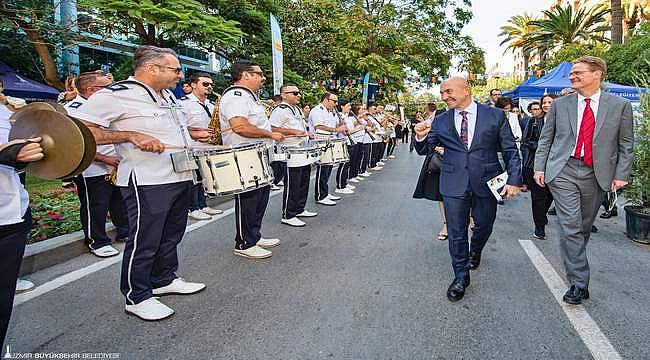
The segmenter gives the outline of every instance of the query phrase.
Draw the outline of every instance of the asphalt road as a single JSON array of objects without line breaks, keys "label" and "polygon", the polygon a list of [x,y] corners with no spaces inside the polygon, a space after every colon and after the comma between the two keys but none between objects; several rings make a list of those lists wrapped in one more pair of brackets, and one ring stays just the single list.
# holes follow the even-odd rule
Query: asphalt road
[{"label": "asphalt road", "polygon": [[[532,225],[528,193],[499,207],[498,218],[479,270],[472,273],[472,283],[463,301],[450,303],[444,294],[453,277],[446,243],[433,239],[440,226],[436,203],[410,198],[423,159],[401,145],[395,158],[381,171],[361,183],[334,208],[314,205],[311,192],[308,208],[320,213],[303,228],[291,228],[281,223],[281,196],[272,196],[264,222],[263,233],[266,237],[281,237],[282,243],[268,260],[252,261],[233,256],[234,220],[231,215],[187,233],[180,247],[181,267],[178,274],[189,280],[206,282],[207,290],[193,296],[167,296],[161,300],[177,311],[172,318],[152,324],[125,314],[119,287],[119,262],[16,306],[6,343],[16,353],[109,353],[121,359],[591,359],[591,354],[518,241],[529,238]],[[623,217],[596,222],[602,231],[594,235],[588,249],[592,268],[591,297],[583,307],[623,359],[648,359],[646,340],[650,323],[648,273],[650,250],[625,238]],[[98,261],[89,254],[32,275],[38,285]],[[563,275],[557,240],[558,226],[552,218],[547,240],[533,242],[559,274]]]}]

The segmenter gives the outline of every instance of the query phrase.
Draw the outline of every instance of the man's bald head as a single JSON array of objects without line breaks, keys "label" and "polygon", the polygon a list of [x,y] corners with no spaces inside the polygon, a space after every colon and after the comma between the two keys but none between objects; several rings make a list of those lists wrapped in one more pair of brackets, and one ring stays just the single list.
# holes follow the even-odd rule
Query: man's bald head
[{"label": "man's bald head", "polygon": [[461,77],[453,77],[444,81],[441,85],[440,91],[442,99],[447,105],[448,109],[465,109],[470,105],[472,100],[471,95],[471,89],[467,80]]}]

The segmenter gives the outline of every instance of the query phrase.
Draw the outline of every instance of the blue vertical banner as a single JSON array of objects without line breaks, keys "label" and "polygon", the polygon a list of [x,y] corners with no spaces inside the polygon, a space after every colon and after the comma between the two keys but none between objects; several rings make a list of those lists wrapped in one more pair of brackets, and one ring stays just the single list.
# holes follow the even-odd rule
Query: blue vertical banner
[{"label": "blue vertical banner", "polygon": [[364,107],[367,107],[368,105],[368,87],[370,76],[369,72],[367,72],[364,77],[363,79],[363,83],[362,102]]},{"label": "blue vertical banner", "polygon": [[272,49],[273,71],[273,80],[274,94],[280,94],[280,89],[283,84],[283,51],[281,35],[281,30],[278,22],[275,16],[270,12],[270,20],[272,40]]}]

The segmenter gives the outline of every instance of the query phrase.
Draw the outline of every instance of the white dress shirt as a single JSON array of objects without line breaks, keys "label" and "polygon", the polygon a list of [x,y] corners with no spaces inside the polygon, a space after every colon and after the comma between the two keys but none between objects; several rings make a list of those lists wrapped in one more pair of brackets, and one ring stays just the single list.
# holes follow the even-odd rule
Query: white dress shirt
[{"label": "white dress shirt", "polygon": [[260,138],[248,138],[241,136],[234,131],[224,131],[231,128],[230,119],[237,117],[243,117],[252,125],[260,129],[271,131],[271,124],[265,112],[266,108],[258,98],[249,90],[238,87],[233,87],[225,92],[221,99],[220,108],[220,124],[222,131],[223,144],[226,146],[236,145],[246,143],[251,143],[262,142],[271,143],[272,139]]},{"label": "white dress shirt", "polygon": [[[8,225],[21,223],[29,204],[29,197],[24,187],[21,183],[18,175],[14,168],[0,164],[0,225]],[[9,118],[12,114],[4,105],[0,105],[0,144],[7,143],[11,125],[9,122]]]},{"label": "white dress shirt", "polygon": [[[577,110],[576,136],[575,137],[576,140],[571,154],[575,154],[578,138],[580,132],[581,124],[586,106],[586,97],[578,93]],[[598,107],[601,93],[600,89],[597,92],[588,98],[591,99],[590,104],[590,108],[592,109],[594,116],[594,123],[597,118]],[[584,156],[584,146],[581,151],[581,156]]]},{"label": "white dress shirt", "polygon": [[468,120],[468,145],[467,143],[468,150],[471,146],[475,129],[477,117],[477,105],[473,100],[468,107],[464,109],[454,109],[454,116],[455,128],[460,137],[461,131],[461,125],[463,117],[460,113],[464,111],[468,112],[466,116]]},{"label": "white dress shirt", "polygon": [[[285,102],[283,102],[274,108],[270,115],[269,119],[272,126],[278,128],[291,129],[303,131],[307,132],[302,111],[300,109]],[[292,138],[286,138],[283,143],[292,145],[297,144],[303,141],[303,138],[294,137]]]}]

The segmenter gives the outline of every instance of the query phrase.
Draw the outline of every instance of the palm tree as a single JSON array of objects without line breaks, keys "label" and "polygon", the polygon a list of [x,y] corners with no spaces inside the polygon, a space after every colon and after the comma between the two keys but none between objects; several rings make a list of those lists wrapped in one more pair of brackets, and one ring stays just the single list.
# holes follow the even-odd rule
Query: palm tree
[{"label": "palm tree", "polygon": [[544,19],[538,20],[533,20],[531,24],[538,27],[536,34],[532,36],[527,40],[526,45],[530,45],[541,42],[552,43],[555,48],[574,43],[609,43],[608,39],[604,37],[604,32],[610,30],[607,18],[610,10],[605,7],[597,6],[590,8],[581,7],[575,11],[575,13],[570,5],[563,7],[558,5],[551,10],[543,11]]},{"label": "palm tree", "polygon": [[[623,26],[622,33],[622,40],[624,41],[635,28],[639,22],[646,20],[650,20],[650,0],[621,0],[620,2],[622,11],[621,13]],[[611,7],[612,13],[612,18],[615,16],[615,5],[613,0],[600,0],[598,4],[601,6]],[[615,38],[614,29],[612,29],[612,43],[615,43]]]},{"label": "palm tree", "polygon": [[527,75],[532,50],[531,46],[527,46],[529,38],[536,33],[537,27],[531,24],[535,19],[530,15],[524,12],[524,14],[511,17],[508,21],[509,24],[501,27],[501,32],[498,36],[504,38],[500,45],[507,44],[506,51],[511,50],[513,53],[518,50],[522,51],[524,63],[524,71]]},{"label": "palm tree", "polygon": [[621,3],[621,0],[611,0],[611,44],[621,44],[623,39],[623,11]]}]

